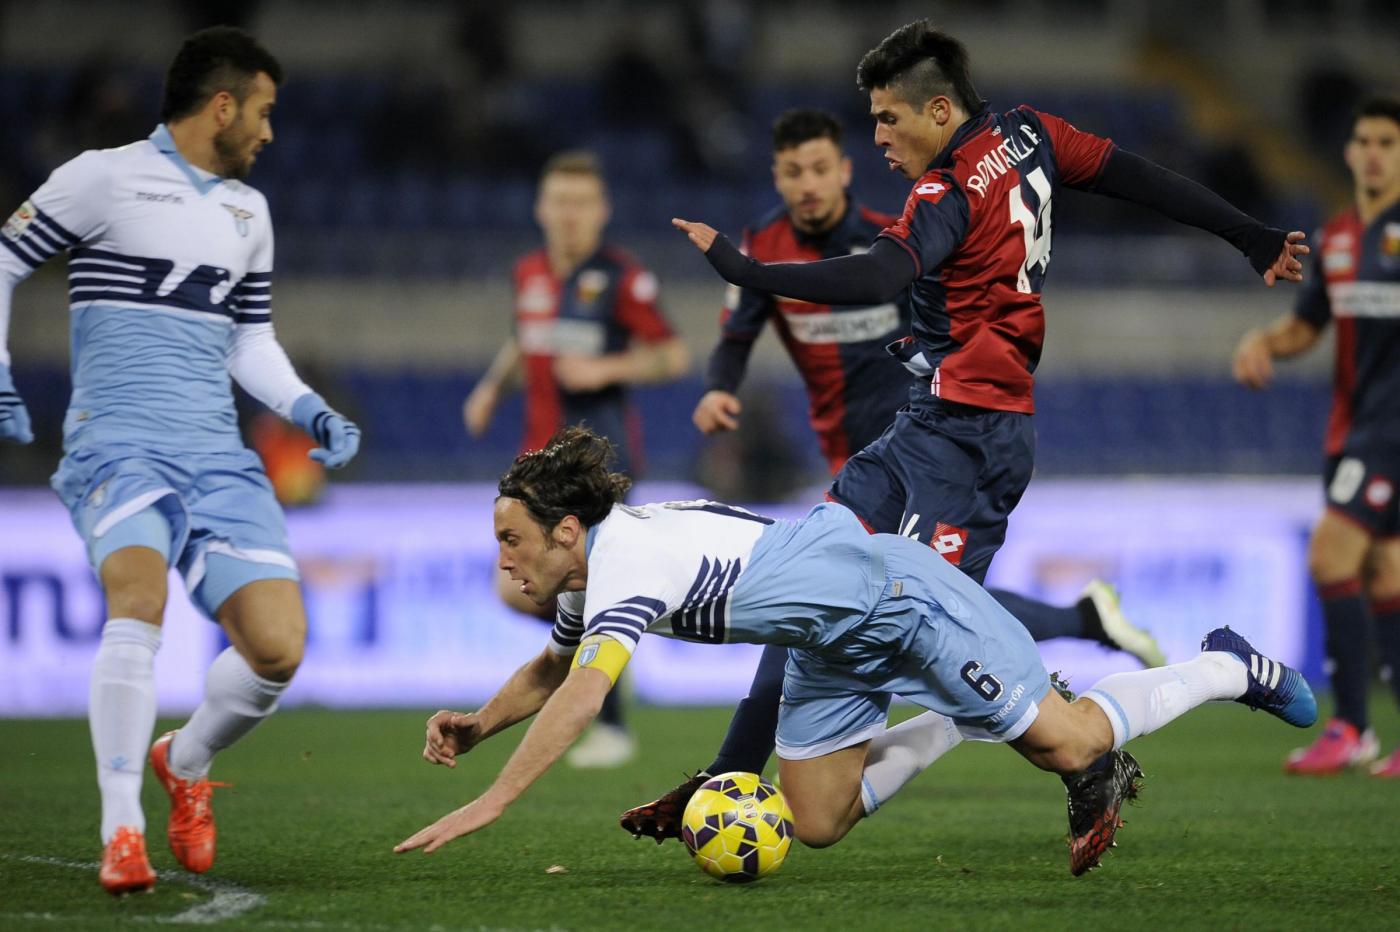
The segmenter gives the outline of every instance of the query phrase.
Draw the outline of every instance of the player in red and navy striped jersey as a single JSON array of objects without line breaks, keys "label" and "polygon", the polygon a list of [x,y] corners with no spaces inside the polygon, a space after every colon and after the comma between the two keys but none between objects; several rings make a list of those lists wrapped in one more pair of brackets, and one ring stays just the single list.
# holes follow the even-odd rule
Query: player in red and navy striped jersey
[{"label": "player in red and navy striped jersey", "polygon": [[[1355,205],[1328,221],[1317,235],[1317,261],[1294,310],[1269,327],[1247,333],[1235,352],[1235,377],[1256,389],[1270,382],[1273,358],[1298,355],[1316,344],[1328,322],[1335,322],[1336,350],[1333,405],[1325,439],[1327,508],[1313,531],[1309,556],[1310,571],[1322,599],[1336,715],[1314,744],[1291,755],[1284,768],[1296,774],[1328,774],[1369,763],[1378,756],[1379,742],[1369,726],[1367,699],[1370,685],[1372,625],[1396,695],[1400,700],[1400,507],[1395,488],[1400,479],[1400,252],[1400,99],[1377,98],[1362,105],[1344,154],[1355,181]],[[1371,768],[1379,776],[1400,777],[1400,749]]]},{"label": "player in red and navy striped jersey", "polygon": [[[526,397],[522,453],[541,449],[562,426],[583,423],[615,444],[623,473],[635,475],[641,462],[640,425],[626,391],[630,385],[675,380],[688,370],[690,353],[659,310],[657,278],[634,258],[602,238],[610,211],[601,165],[590,152],[559,152],[543,169],[535,212],[546,246],[521,258],[514,269],[515,335],[505,344],[464,403],[463,415],[468,431],[477,437],[487,429],[504,389],[519,373]],[[633,743],[623,726],[619,699],[610,698],[599,725],[568,757],[574,766],[601,767],[620,765],[633,755]],[[501,571],[497,584],[503,600],[517,611],[554,621],[553,607],[540,610]]]},{"label": "player in red and navy striped jersey", "polygon": [[[1045,331],[1039,296],[1049,262],[1053,194],[1063,185],[1129,200],[1217,234],[1240,249],[1269,286],[1279,279],[1301,281],[1302,234],[1268,228],[1201,186],[1029,106],[995,114],[975,91],[963,45],[924,21],[898,29],[861,60],[857,84],[870,95],[876,142],[892,168],[915,182],[902,215],[865,253],[805,263],[763,263],[746,256],[707,225],[679,219],[673,222],[731,284],[804,300],[843,304],[881,303],[908,291],[913,311],[912,333],[892,349],[919,380],[908,404],[880,438],[847,461],[828,494],[849,507],[871,528],[923,540],[980,582],[1004,538],[1008,517],[1030,480],[1034,458],[1032,385]],[[1118,750],[1070,782],[1071,868],[1077,874],[1095,865],[1116,831],[1115,809],[1131,788],[1137,764]]]}]

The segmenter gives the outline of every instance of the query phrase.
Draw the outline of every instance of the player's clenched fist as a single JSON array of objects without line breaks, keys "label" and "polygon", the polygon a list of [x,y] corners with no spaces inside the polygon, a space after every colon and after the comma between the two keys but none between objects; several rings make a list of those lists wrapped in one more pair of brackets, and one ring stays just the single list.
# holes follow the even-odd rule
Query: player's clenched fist
[{"label": "player's clenched fist", "polygon": [[479,717],[476,713],[460,713],[441,709],[427,720],[426,741],[423,756],[426,761],[455,768],[455,756],[469,750],[483,738]]},{"label": "player's clenched fist", "polygon": [[706,393],[699,402],[692,416],[693,423],[704,434],[738,429],[738,417],[742,410],[742,404],[736,396],[728,392],[716,389]]}]

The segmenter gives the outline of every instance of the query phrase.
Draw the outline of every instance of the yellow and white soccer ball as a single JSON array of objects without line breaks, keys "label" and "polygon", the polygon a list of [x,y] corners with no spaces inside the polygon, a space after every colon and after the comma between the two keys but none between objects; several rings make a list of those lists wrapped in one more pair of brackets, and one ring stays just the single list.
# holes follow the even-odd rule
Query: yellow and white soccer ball
[{"label": "yellow and white soccer ball", "polygon": [[794,835],[792,813],[781,792],[768,781],[755,773],[731,772],[712,777],[695,792],[683,813],[682,834],[686,846],[703,871],[725,882],[747,883],[776,872],[786,858]]}]

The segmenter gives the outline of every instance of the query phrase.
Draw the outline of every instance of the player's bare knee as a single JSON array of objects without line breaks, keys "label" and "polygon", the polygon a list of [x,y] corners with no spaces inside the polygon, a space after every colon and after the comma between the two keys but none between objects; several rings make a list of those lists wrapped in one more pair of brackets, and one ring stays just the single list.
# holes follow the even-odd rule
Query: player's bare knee
[{"label": "player's bare knee", "polygon": [[256,643],[249,644],[244,654],[244,658],[256,674],[262,678],[279,682],[289,681],[294,675],[303,658],[304,648],[304,638],[295,636],[291,631],[279,637],[263,638]]},{"label": "player's bare knee", "polygon": [[828,847],[835,844],[844,834],[834,820],[820,817],[801,819],[794,816],[794,832],[798,840],[806,847],[816,849]]},{"label": "player's bare knee", "polygon": [[133,583],[121,584],[109,588],[106,593],[107,617],[118,618],[133,618],[158,627],[162,623],[167,594],[163,579],[161,585]]}]

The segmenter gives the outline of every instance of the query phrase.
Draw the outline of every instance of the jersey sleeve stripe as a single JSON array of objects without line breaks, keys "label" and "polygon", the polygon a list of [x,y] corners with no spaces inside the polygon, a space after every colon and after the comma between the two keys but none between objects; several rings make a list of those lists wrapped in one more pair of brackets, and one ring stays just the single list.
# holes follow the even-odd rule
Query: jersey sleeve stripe
[{"label": "jersey sleeve stripe", "polygon": [[624,639],[633,644],[639,643],[642,632],[627,626],[605,624],[595,626],[588,631],[589,635],[604,634]]},{"label": "jersey sleeve stripe", "polygon": [[37,269],[47,257],[41,258],[34,258],[26,251],[21,249],[18,244],[6,238],[0,238],[0,245],[3,245],[21,261],[27,266],[32,269]]},{"label": "jersey sleeve stripe", "polygon": [[897,244],[905,250],[910,256],[915,264],[916,272],[916,278],[923,277],[923,263],[918,253],[911,246],[898,236],[887,232],[883,232],[876,238],[885,238]]},{"label": "jersey sleeve stripe", "polygon": [[34,241],[33,245],[45,251],[52,255],[67,248],[67,243],[63,242],[48,232],[39,223],[32,223],[26,233],[26,237]]},{"label": "jersey sleeve stripe", "polygon": [[35,218],[66,244],[70,246],[79,243],[81,238],[69,231],[43,210],[35,207]]}]

